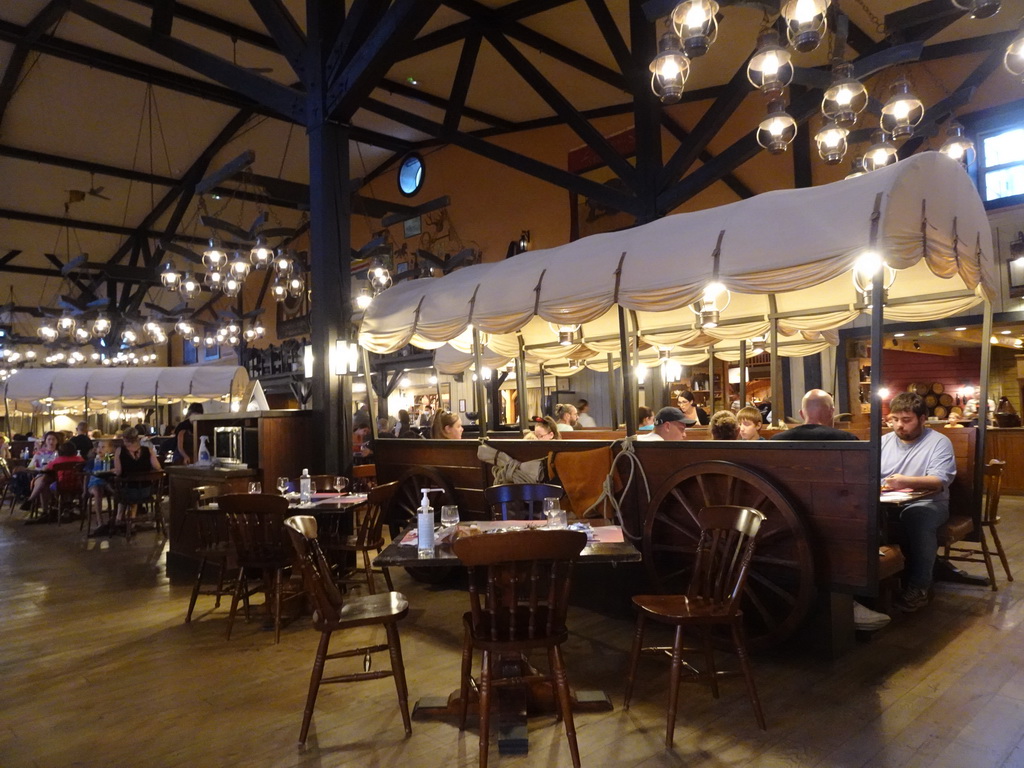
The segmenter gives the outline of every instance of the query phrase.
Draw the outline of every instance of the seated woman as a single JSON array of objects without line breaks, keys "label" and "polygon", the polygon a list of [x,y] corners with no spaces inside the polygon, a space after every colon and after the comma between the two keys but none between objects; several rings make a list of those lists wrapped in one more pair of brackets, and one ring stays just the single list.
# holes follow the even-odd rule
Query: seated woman
[{"label": "seated woman", "polygon": [[45,433],[43,440],[36,444],[36,450],[27,467],[29,473],[38,473],[31,481],[29,496],[20,507],[24,511],[30,511],[36,499],[41,497],[53,479],[43,472],[57,456],[57,452],[61,442],[60,435],[56,432],[51,431]]},{"label": "seated woman", "polygon": [[710,417],[706,410],[695,404],[695,396],[693,392],[688,390],[683,390],[678,397],[678,407],[683,412],[687,426],[698,424],[701,425],[708,425]]},{"label": "seated woman", "polygon": [[722,410],[713,414],[709,420],[712,439],[719,440],[737,440],[739,436],[739,425],[732,411]]},{"label": "seated woman", "polygon": [[[110,525],[100,525],[100,518],[104,498],[112,494],[112,488],[104,477],[89,474],[86,485],[87,497],[85,514],[95,515],[94,519],[97,527],[88,535],[92,537],[101,536],[109,533]],[[113,444],[108,440],[99,440],[87,457],[85,468],[85,472],[98,472],[104,468],[105,457],[113,453]]]},{"label": "seated woman", "polygon": [[532,431],[527,431],[523,438],[527,439],[548,440],[562,440],[561,436],[553,419],[548,415],[543,417],[534,417],[534,427]]},{"label": "seated woman", "polygon": [[463,427],[458,416],[447,411],[442,410],[438,410],[433,419],[431,431],[431,437],[434,439],[451,439],[456,440],[461,439],[463,431]]},{"label": "seated woman", "polygon": [[141,444],[139,433],[135,428],[129,427],[122,434],[122,445],[114,454],[114,475],[121,480],[115,524],[124,522],[125,513],[130,509],[132,518],[138,504],[153,497],[153,483],[140,480],[133,482],[131,477],[162,471],[156,453]]}]

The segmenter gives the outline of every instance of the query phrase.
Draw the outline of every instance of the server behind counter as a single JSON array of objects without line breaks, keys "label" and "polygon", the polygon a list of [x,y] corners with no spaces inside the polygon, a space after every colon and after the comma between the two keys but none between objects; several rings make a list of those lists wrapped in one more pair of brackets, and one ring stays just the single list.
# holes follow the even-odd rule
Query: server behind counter
[{"label": "server behind counter", "polygon": [[189,405],[184,419],[174,429],[174,464],[183,464],[188,465],[194,463],[195,458],[192,454],[194,441],[194,431],[191,419],[193,415],[204,413],[203,404],[194,402]]}]

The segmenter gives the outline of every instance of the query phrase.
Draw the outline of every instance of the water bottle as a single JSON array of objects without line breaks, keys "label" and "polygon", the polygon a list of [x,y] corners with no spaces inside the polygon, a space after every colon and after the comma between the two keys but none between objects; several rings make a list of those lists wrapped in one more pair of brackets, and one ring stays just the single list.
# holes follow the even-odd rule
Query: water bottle
[{"label": "water bottle", "polygon": [[433,511],[429,501],[428,493],[443,492],[441,488],[421,488],[422,498],[417,517],[417,553],[419,558],[431,558],[434,554],[434,528],[435,520]]},{"label": "water bottle", "polygon": [[22,459],[26,461],[30,459],[30,451],[28,447],[25,447],[22,452],[21,457]]},{"label": "water bottle", "polygon": [[299,479],[300,491],[300,504],[306,504],[310,503],[312,499],[311,488],[311,478],[307,468],[304,468]]}]

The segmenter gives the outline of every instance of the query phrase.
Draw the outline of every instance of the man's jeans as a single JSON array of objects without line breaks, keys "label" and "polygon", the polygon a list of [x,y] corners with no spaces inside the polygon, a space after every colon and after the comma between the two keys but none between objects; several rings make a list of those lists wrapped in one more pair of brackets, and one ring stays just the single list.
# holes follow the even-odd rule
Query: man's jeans
[{"label": "man's jeans", "polygon": [[899,517],[902,529],[902,543],[907,562],[907,586],[925,590],[931,586],[937,550],[937,530],[949,517],[949,500],[921,500],[901,507]]}]

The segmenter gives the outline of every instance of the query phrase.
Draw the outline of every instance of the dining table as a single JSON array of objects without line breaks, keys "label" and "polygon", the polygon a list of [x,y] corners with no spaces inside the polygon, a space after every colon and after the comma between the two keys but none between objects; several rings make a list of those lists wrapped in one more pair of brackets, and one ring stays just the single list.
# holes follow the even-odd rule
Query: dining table
[{"label": "dining table", "polygon": [[[497,701],[494,719],[497,727],[499,755],[527,754],[529,748],[527,714],[554,713],[554,694],[550,683],[542,682],[522,686],[502,686],[495,689]],[[376,567],[451,568],[459,566],[459,560],[452,550],[449,542],[456,526],[438,529],[433,550],[422,554],[418,551],[416,526],[412,526],[389,544],[373,561]],[[641,552],[624,535],[620,526],[574,522],[567,527],[588,532],[588,541],[576,562],[577,567],[600,564],[635,563],[642,560]],[[448,695],[427,696],[419,699],[414,706],[413,718],[440,719],[458,722],[460,707],[460,690],[456,689]],[[460,524],[463,529],[474,527],[473,534],[493,535],[529,527],[546,527],[546,520],[496,520]],[[606,692],[599,690],[574,690],[571,695],[573,712],[603,712],[612,710],[613,704]],[[532,674],[533,670],[525,656],[512,659],[500,658],[495,666],[499,674],[516,677]],[[471,711],[477,704],[475,686],[471,686]]]}]

